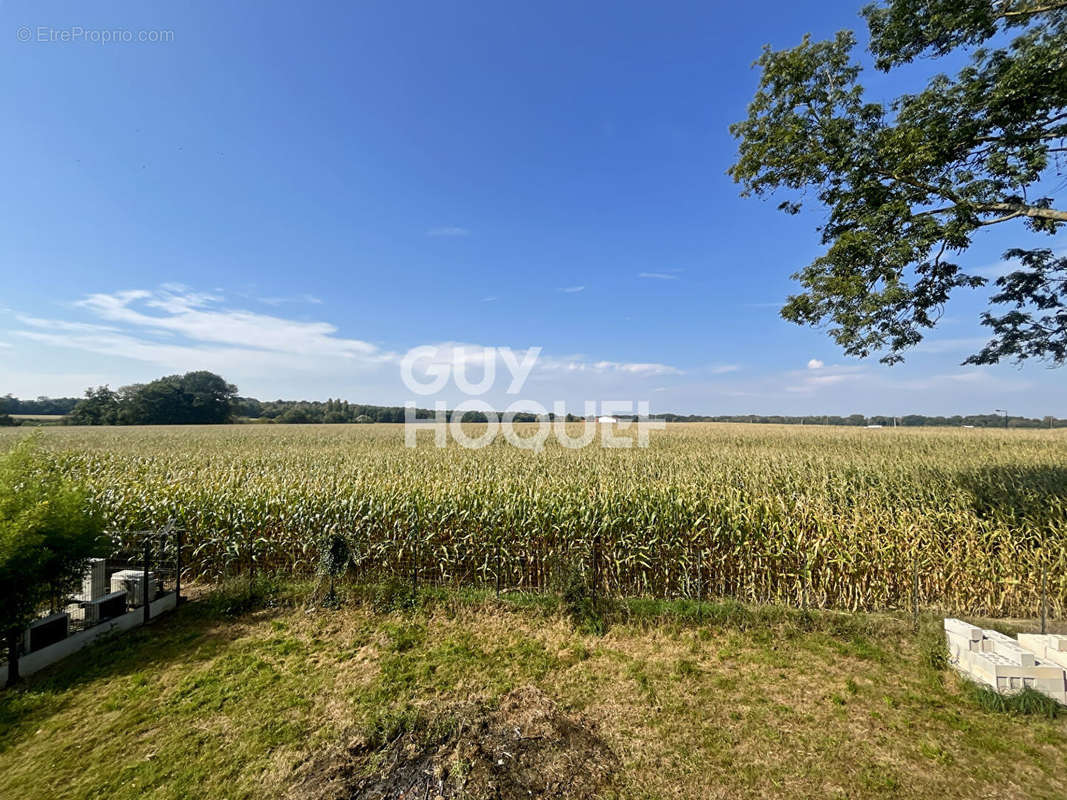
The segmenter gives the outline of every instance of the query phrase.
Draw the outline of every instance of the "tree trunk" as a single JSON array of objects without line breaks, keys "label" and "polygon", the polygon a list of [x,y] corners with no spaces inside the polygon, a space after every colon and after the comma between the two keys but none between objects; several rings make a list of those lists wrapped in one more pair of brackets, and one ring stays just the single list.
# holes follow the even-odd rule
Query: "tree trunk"
[{"label": "tree trunk", "polygon": [[21,631],[18,629],[12,629],[7,632],[6,640],[8,655],[8,673],[6,686],[10,687],[15,685],[19,679],[18,644]]}]

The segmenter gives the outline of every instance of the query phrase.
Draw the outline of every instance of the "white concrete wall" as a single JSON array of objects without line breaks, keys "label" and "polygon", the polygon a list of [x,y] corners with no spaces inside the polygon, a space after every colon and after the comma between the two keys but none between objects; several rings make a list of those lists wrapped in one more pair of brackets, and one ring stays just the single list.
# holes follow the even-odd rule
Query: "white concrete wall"
[{"label": "white concrete wall", "polygon": [[[29,675],[51,665],[85,647],[97,639],[111,633],[129,630],[143,624],[144,615],[143,608],[138,608],[118,617],[114,618],[91,628],[75,633],[62,641],[23,656],[19,661],[19,672],[21,676]],[[171,592],[151,603],[150,614],[152,618],[176,607],[176,594]],[[9,665],[5,664],[0,667],[0,687],[6,683]]]}]

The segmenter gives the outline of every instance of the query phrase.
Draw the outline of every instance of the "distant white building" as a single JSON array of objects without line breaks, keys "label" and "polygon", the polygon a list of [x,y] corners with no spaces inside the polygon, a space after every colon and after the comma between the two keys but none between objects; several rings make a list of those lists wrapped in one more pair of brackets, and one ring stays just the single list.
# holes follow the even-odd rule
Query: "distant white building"
[{"label": "distant white building", "polygon": [[615,424],[619,421],[617,419],[611,416],[601,416],[596,420],[601,424]]}]

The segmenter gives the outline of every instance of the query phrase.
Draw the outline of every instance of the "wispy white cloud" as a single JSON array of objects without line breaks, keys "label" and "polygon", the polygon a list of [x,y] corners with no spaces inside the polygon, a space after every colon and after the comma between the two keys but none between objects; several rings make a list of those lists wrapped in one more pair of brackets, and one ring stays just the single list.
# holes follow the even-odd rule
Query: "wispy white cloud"
[{"label": "wispy white cloud", "polygon": [[988,339],[983,337],[964,337],[962,338],[927,339],[914,346],[912,350],[917,353],[936,354],[974,352],[980,349],[987,343]]},{"label": "wispy white cloud", "polygon": [[470,230],[462,227],[454,226],[443,226],[429,229],[426,233],[427,236],[434,237],[465,237],[470,235]]},{"label": "wispy white cloud", "polygon": [[635,375],[647,376],[652,375],[669,375],[682,374],[680,369],[664,364],[655,363],[599,361],[592,364],[592,369],[599,371],[618,371]]},{"label": "wispy white cloud", "polygon": [[669,280],[676,280],[679,276],[676,274],[657,272],[640,272],[637,277],[644,279]]},{"label": "wispy white cloud", "polygon": [[620,362],[603,360],[592,362],[574,358],[564,359],[554,359],[548,358],[541,361],[538,366],[545,370],[570,373],[622,373],[635,376],[648,376],[679,375],[683,374],[682,370],[667,364],[651,362]]},{"label": "wispy white cloud", "polygon": [[30,341],[61,348],[69,348],[111,357],[125,358],[152,363],[173,370],[207,369],[228,374],[237,371],[246,373],[252,368],[263,369],[306,369],[310,362],[294,353],[272,353],[267,351],[230,347],[203,347],[162,343],[122,333],[85,333],[36,331],[16,331],[18,336]]},{"label": "wispy white cloud", "polygon": [[883,368],[875,368],[867,364],[845,365],[822,365],[818,367],[786,372],[782,377],[784,391],[793,394],[823,396],[823,390],[838,390],[847,385],[849,392],[860,393],[908,393],[946,392],[951,395],[959,393],[961,384],[988,392],[1021,392],[1032,386],[1032,381],[1015,377],[1002,377],[985,368],[961,368],[955,372],[930,375],[910,375]]},{"label": "wispy white cloud", "polygon": [[[964,271],[980,276],[991,279],[995,279],[1009,274],[1023,268],[1019,261],[1000,260],[1000,261],[980,267]],[[1059,242],[1053,242],[1052,247],[1055,256],[1060,257],[1067,256],[1067,247],[1061,246],[1065,244],[1062,240]]]},{"label": "wispy white cloud", "polygon": [[117,332],[121,329],[114,326],[56,320],[35,317],[19,314],[15,316],[19,321],[36,329],[49,329],[55,331],[60,331],[76,333],[88,333]]},{"label": "wispy white cloud", "polygon": [[497,300],[498,298],[494,296],[485,296],[487,297],[483,297],[481,302],[493,302]]},{"label": "wispy white cloud", "polygon": [[584,285],[580,286],[561,287],[558,291],[565,293],[576,293],[584,291],[585,287]]},{"label": "wispy white cloud", "polygon": [[261,297],[257,299],[262,303],[273,306],[278,306],[288,304],[308,304],[319,305],[323,303],[323,300],[311,294],[300,294],[294,296],[272,297]]},{"label": "wispy white cloud", "polygon": [[395,356],[367,342],[338,336],[336,327],[328,323],[298,321],[225,306],[220,294],[205,294],[172,284],[157,290],[136,290],[93,294],[72,304],[98,319],[94,323],[20,315],[16,318],[26,327],[12,335],[46,345],[152,363],[171,369],[206,369],[235,374],[270,374],[271,370],[324,371],[329,369],[366,368],[392,360]]},{"label": "wispy white cloud", "polygon": [[784,388],[787,393],[811,393],[823,388],[860,380],[868,371],[868,367],[864,365],[826,365],[818,359],[810,359],[804,370],[792,370],[785,373],[784,377],[787,383]]},{"label": "wispy white cloud", "polygon": [[[651,362],[625,362],[606,360],[593,361],[582,355],[572,355],[556,356],[540,353],[532,370],[546,375],[573,374],[622,374],[641,377],[657,375],[682,375],[682,370],[670,365]],[[489,361],[498,361],[497,349],[490,346],[456,342],[443,342],[431,345],[436,349],[432,358],[425,359],[425,364],[452,364],[458,361],[465,364],[481,365]],[[520,360],[525,353],[521,350],[515,354]]]},{"label": "wispy white cloud", "polygon": [[1015,376],[1011,377],[1005,377],[997,374],[985,368],[962,368],[956,372],[939,374],[911,381],[910,385],[918,390],[947,385],[957,386],[964,385],[985,390],[995,390],[999,392],[1024,392],[1030,390],[1034,385],[1033,381]]},{"label": "wispy white cloud", "polygon": [[[10,334],[26,342],[114,358],[128,359],[171,371],[207,369],[241,380],[301,382],[300,375],[326,383],[343,375],[388,367],[378,375],[382,381],[397,381],[401,355],[360,339],[345,337],[329,322],[296,320],[230,306],[220,292],[208,294],[172,284],[156,290],[140,289],[92,294],[67,306],[90,315],[90,321],[45,318],[27,315],[15,315],[21,327]],[[578,356],[542,356],[534,366],[534,371],[553,381],[580,375],[585,386],[590,378],[617,376],[612,386],[627,386],[619,380],[683,374],[677,367],[654,362],[599,360]],[[457,358],[477,369],[487,355],[499,359],[497,347],[446,342],[436,345],[435,362],[452,363]],[[131,368],[111,365],[116,374],[129,373]]]},{"label": "wispy white cloud", "polygon": [[94,294],[74,304],[102,320],[144,330],[170,331],[196,342],[209,343],[310,356],[326,356],[348,358],[372,358],[380,356],[376,346],[364,341],[339,337],[335,326],[325,322],[305,322],[239,309],[220,307],[221,298],[216,295],[207,295],[172,286],[155,291],[137,290]]}]

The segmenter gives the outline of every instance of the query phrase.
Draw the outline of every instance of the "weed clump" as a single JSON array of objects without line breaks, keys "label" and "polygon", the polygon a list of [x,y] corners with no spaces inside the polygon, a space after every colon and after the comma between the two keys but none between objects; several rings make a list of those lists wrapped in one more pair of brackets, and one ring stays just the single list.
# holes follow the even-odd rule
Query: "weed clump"
[{"label": "weed clump", "polygon": [[560,598],[565,613],[580,631],[601,635],[607,631],[612,617],[617,609],[617,603],[599,592],[591,579],[582,569],[572,568],[565,573],[559,587]]},{"label": "weed clump", "polygon": [[1037,716],[1054,719],[1063,711],[1063,707],[1053,699],[1031,688],[1026,688],[1015,694],[1001,694],[988,687],[966,680],[964,680],[964,690],[969,699],[985,711],[1012,715]]},{"label": "weed clump", "polygon": [[291,603],[289,595],[293,587],[275,576],[269,575],[259,575],[254,577],[230,578],[216,585],[204,599],[204,607],[209,615],[226,618],[235,618],[259,609],[285,606]]},{"label": "weed clump", "polygon": [[373,585],[370,590],[370,602],[375,611],[379,613],[388,613],[413,609],[419,605],[419,599],[417,591],[409,582],[394,578]]}]

